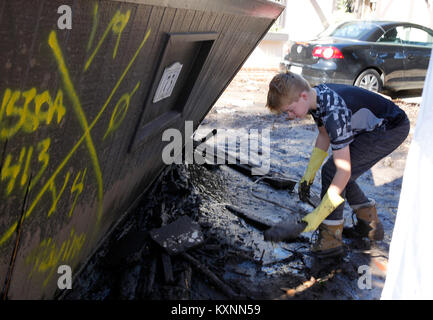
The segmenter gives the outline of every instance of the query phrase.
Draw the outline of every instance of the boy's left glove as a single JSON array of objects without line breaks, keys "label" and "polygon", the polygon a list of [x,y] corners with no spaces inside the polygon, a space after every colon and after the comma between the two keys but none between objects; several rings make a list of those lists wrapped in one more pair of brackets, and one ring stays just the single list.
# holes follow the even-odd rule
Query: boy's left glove
[{"label": "boy's left glove", "polygon": [[316,230],[321,223],[342,203],[345,201],[338,193],[332,192],[328,189],[327,193],[326,193],[318,207],[310,213],[305,216],[302,221],[309,223],[302,232],[307,232]]},{"label": "boy's left glove", "polygon": [[337,193],[333,193],[328,190],[318,207],[310,213],[305,216],[301,221],[288,221],[277,225],[265,231],[264,235],[264,239],[268,241],[278,241],[294,239],[299,236],[300,233],[313,231],[317,229],[320,224],[345,200]]},{"label": "boy's left glove", "polygon": [[301,201],[307,202],[310,195],[310,187],[314,180],[315,176],[317,172],[324,160],[328,156],[327,152],[319,148],[315,147],[313,150],[309,163],[302,179],[300,180],[298,188],[298,194]]}]

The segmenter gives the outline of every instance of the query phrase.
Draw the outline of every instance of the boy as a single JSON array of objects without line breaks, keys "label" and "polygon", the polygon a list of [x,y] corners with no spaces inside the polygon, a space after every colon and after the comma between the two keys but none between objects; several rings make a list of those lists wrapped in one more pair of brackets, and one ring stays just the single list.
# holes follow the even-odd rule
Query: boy
[{"label": "boy", "polygon": [[[310,113],[317,125],[319,133],[307,168],[298,188],[299,197],[303,202],[308,198],[310,187],[319,168],[327,155],[327,151],[330,145],[333,153],[323,166],[321,172],[322,178],[321,203],[314,211],[304,217],[298,225],[303,232],[313,231],[319,227],[319,237],[310,250],[318,257],[333,257],[343,253],[342,236],[344,222],[343,217],[344,199],[345,197],[357,216],[357,224],[351,229],[347,230],[347,236],[367,237],[371,240],[382,240],[384,235],[383,227],[378,217],[374,200],[367,198],[357,184],[356,179],[380,160],[397,148],[407,137],[410,127],[409,121],[405,113],[391,101],[377,94],[358,87],[336,84],[321,84],[312,88],[302,76],[290,72],[276,75],[270,83],[267,99],[267,107],[273,112],[287,114],[289,119],[302,118]],[[293,223],[284,223],[265,231],[265,240],[279,241],[293,237]]]}]

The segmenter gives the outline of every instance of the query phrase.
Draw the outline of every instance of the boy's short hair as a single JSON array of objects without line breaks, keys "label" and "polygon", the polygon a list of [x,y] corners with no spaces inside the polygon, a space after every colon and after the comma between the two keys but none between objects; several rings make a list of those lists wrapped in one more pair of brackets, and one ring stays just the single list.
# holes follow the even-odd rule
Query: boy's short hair
[{"label": "boy's short hair", "polygon": [[267,98],[267,102],[266,107],[270,109],[271,112],[276,113],[280,113],[280,108],[285,104],[290,104],[295,101],[299,100],[299,94],[303,91],[308,91],[312,88],[307,81],[300,75],[292,72],[287,72],[285,73],[280,73],[273,77],[270,83]]}]

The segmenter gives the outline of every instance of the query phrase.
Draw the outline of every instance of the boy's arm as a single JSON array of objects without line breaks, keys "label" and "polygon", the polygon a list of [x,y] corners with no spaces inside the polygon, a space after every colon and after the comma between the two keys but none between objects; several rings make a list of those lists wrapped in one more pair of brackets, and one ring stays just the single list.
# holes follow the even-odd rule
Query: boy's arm
[{"label": "boy's arm", "polygon": [[[329,188],[336,192],[340,195],[350,178],[351,174],[351,168],[350,151],[349,146],[347,146],[338,150],[333,150],[334,162],[337,170]],[[324,126],[320,126],[322,127],[318,127],[319,131],[315,146],[316,147],[326,152],[328,149],[330,144],[330,140],[327,132]]]},{"label": "boy's arm", "polygon": [[319,128],[318,126],[319,133],[316,139],[315,147],[316,147],[326,152],[327,152],[328,148],[329,148],[330,142],[329,136],[324,126],[320,126]]},{"label": "boy's arm", "polygon": [[328,189],[332,192],[340,195],[346,186],[350,178],[351,174],[351,164],[349,144],[347,146],[341,149],[337,150],[333,150],[333,155],[334,161],[336,168],[336,173]]}]

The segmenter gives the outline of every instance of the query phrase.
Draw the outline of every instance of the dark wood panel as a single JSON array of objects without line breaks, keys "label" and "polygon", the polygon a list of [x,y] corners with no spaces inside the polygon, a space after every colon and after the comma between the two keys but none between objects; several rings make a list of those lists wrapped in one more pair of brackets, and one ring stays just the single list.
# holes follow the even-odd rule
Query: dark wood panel
[{"label": "dark wood panel", "polygon": [[[227,26],[227,30],[225,33],[229,36],[223,41],[224,45],[219,48],[219,52],[216,54],[217,58],[214,62],[213,60],[212,67],[208,69],[211,70],[207,75],[207,78],[202,80],[202,83],[206,83],[209,85],[201,90],[207,93],[203,94],[210,100],[218,93],[210,91],[206,88],[211,88],[217,83],[221,83],[226,76],[227,57],[238,45],[239,34],[237,34],[232,30],[240,30],[244,22],[244,18],[235,16]],[[193,118],[194,114],[194,111],[202,112],[204,111],[197,111],[200,110],[200,105],[207,103],[204,101],[197,101],[199,104],[195,106],[195,110],[191,112],[188,116]]]},{"label": "dark wood panel", "polygon": [[205,97],[203,93],[210,84],[207,82],[212,78],[211,71],[219,68],[219,59],[220,55],[224,52],[224,38],[230,24],[233,20],[233,16],[227,15],[221,15],[221,19],[218,26],[215,25],[215,29],[218,33],[218,37],[215,42],[205,65],[204,71],[199,80],[197,85],[193,90],[193,95],[191,98],[186,110],[186,118],[188,119],[192,111],[196,108],[198,101],[201,97]]},{"label": "dark wood panel", "polygon": [[[23,94],[13,107],[14,113],[2,119],[1,129],[9,129],[7,147],[3,155],[3,165],[8,154],[12,159],[0,180],[0,282],[4,277],[14,245],[16,230],[14,225],[20,213],[26,179],[31,175],[36,179],[29,196],[22,242],[17,257],[10,294],[10,298],[30,298],[51,297],[56,288],[56,281],[50,274],[54,264],[42,271],[37,267],[41,260],[40,253],[49,239],[53,245],[48,253],[55,254],[78,239],[80,244],[74,257],[68,256],[60,262],[71,265],[75,269],[93,251],[105,234],[113,228],[129,207],[165,167],[160,156],[165,145],[161,141],[162,132],[158,131],[144,144],[130,153],[126,152],[139,120],[141,126],[158,114],[158,110],[144,109],[150,90],[157,80],[155,76],[168,33],[217,31],[217,37],[204,65],[196,80],[189,81],[195,85],[189,95],[184,114],[178,113],[171,125],[183,132],[185,120],[193,120],[196,127],[273,20],[253,17],[251,9],[239,5],[248,3],[252,8],[267,7],[263,1],[229,1],[215,2],[191,0],[190,6],[184,7],[185,1],[163,0],[154,6],[137,1],[37,0],[18,0],[0,2],[0,36],[2,40],[0,56],[0,93],[4,109],[13,92],[26,93],[30,99],[25,110],[18,112],[26,100]],[[74,14],[72,30],[58,30],[57,25],[57,8],[64,4],[72,6]],[[18,170],[14,184],[9,184],[12,176],[11,165],[15,165]],[[201,52],[199,46],[186,52],[194,59],[194,50]],[[17,123],[23,127],[13,134],[11,127]],[[0,147],[6,145],[6,139],[0,137]],[[267,3],[271,11],[277,7],[273,4]],[[238,11],[225,10],[238,5]],[[149,29],[147,40],[143,42]]]},{"label": "dark wood panel", "polygon": [[[160,27],[159,27],[157,39],[155,41],[157,44],[156,56],[154,56],[153,75],[156,69],[159,64],[159,59],[162,53],[166,43],[166,33],[170,32],[173,24],[173,18],[175,14],[176,10],[170,8],[166,8],[164,12],[164,16],[162,18]],[[148,119],[152,119],[157,114],[157,110],[145,109],[144,114],[145,123],[149,121]],[[156,81],[153,77],[151,81]]]},{"label": "dark wood panel", "polygon": [[[160,40],[159,31],[163,18],[165,12],[165,8],[159,7],[150,7],[150,12],[147,21],[142,19],[144,16],[140,13],[134,21],[134,25],[139,24],[143,24],[143,21],[146,21],[146,27],[140,37],[140,42],[144,37],[146,32],[151,31],[145,45],[139,57],[137,58],[135,70],[141,70],[135,76],[136,80],[138,78],[141,82],[141,93],[137,93],[133,105],[132,103],[123,122],[129,128],[135,124],[136,120],[141,114],[143,106],[143,101],[145,100],[148,93],[148,87],[151,85],[153,69],[153,65],[148,62],[153,61],[158,54],[158,43]],[[112,172],[109,180],[111,185],[115,183],[120,178],[126,175],[127,172],[130,167],[129,163],[130,161],[127,156],[127,148],[132,135],[129,129],[127,132],[121,132],[121,149],[113,150],[115,162],[120,165],[112,166]]]},{"label": "dark wood panel", "polygon": [[[131,92],[140,81],[139,87],[130,100],[130,104],[124,119],[118,129],[103,142],[110,147],[107,159],[108,159],[107,172],[104,176],[106,180],[107,189],[117,181],[120,177],[121,168],[126,165],[127,167],[128,158],[126,155],[127,151],[126,146],[130,138],[127,134],[130,122],[133,122],[137,115],[137,111],[141,106],[143,95],[140,91],[143,92],[148,85],[148,76],[143,66],[143,61],[138,58],[128,76],[125,80],[125,84],[129,89],[126,90]],[[133,19],[131,19],[131,30],[135,30],[128,38],[129,40],[127,52],[135,52],[140,42],[144,39],[151,28],[151,21],[152,7],[148,6],[139,6]],[[152,46],[150,33],[148,39],[141,52],[141,56],[145,57],[150,51]],[[112,163],[116,163],[119,165],[113,166]],[[132,57],[128,56],[127,61]]]},{"label": "dark wood panel", "polygon": [[[24,93],[32,88],[30,66],[31,58],[35,49],[35,33],[39,32],[42,3],[37,3],[29,7],[24,7],[25,1],[5,2],[1,4],[3,13],[0,25],[1,52],[0,57],[0,97],[2,105],[8,90],[12,96],[18,90],[22,102]],[[21,130],[12,130],[18,127],[19,117],[6,117],[3,109],[0,130],[7,130],[9,136],[0,138],[3,156],[2,170],[6,170],[18,163],[22,153],[27,156],[29,147],[33,145],[35,141],[27,134],[23,134]],[[22,207],[26,185],[19,182],[23,175],[19,175],[9,192],[10,178],[0,180],[0,234],[4,234],[19,218],[21,213],[17,208]],[[6,242],[0,249],[0,280],[3,285],[14,244]],[[6,167],[5,159],[9,156],[11,160],[10,166]],[[44,85],[45,90],[50,89],[52,85],[48,83]]]},{"label": "dark wood panel", "polygon": [[271,3],[267,0],[217,0],[219,1],[211,0],[115,0],[115,1],[136,3],[175,8],[186,9],[195,8],[204,11],[230,14],[247,15],[257,17],[261,17],[269,19],[276,19],[284,8],[281,4],[274,2]]},{"label": "dark wood panel", "polygon": [[[200,122],[201,122],[207,113],[219,98],[225,89],[229,84],[241,67],[245,61],[252,52],[253,48],[255,48],[263,38],[266,33],[272,25],[273,21],[262,19],[261,24],[257,23],[254,24],[254,28],[248,30],[257,30],[256,37],[254,37],[254,33],[251,34],[251,38],[249,42],[250,46],[245,46],[244,52],[246,52],[243,57],[243,60],[240,60],[238,66],[231,79],[227,82],[223,88],[216,96],[213,101],[209,103],[209,109],[203,112],[202,117],[201,115]],[[262,28],[258,27],[261,26]]]}]

